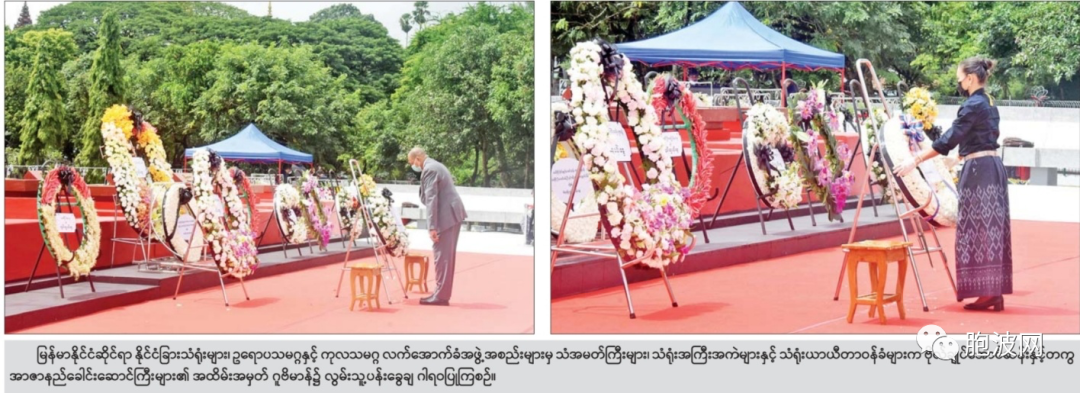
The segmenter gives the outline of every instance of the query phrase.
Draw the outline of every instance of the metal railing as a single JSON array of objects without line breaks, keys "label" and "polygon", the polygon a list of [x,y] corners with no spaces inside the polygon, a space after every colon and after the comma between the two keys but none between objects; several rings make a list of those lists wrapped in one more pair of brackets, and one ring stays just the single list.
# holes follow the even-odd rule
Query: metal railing
[{"label": "metal railing", "polygon": [[[5,165],[5,179],[21,179],[25,177],[27,173],[34,171],[39,171],[44,173],[54,168],[56,164],[50,163],[36,165]],[[88,184],[105,184],[105,180],[110,170],[108,167],[73,167],[85,180]]]},{"label": "metal railing", "polygon": [[[1065,108],[1080,108],[1080,101],[1054,100],[1037,101],[1035,100],[1019,100],[999,99],[995,98],[993,103],[997,106],[1030,107]],[[967,98],[950,96],[948,97],[941,97],[937,100],[939,104],[950,105],[959,105]]]}]

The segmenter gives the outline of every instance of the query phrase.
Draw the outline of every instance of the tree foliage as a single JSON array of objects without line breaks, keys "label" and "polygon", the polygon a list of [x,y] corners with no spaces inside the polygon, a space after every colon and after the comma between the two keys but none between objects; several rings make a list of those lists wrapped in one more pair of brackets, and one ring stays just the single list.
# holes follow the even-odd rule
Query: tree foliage
[{"label": "tree foliage", "polygon": [[274,141],[315,155],[316,165],[341,170],[346,159],[356,158],[380,181],[410,179],[404,157],[411,145],[422,144],[453,170],[460,184],[523,187],[531,181],[533,104],[533,8],[479,4],[435,22],[425,4],[417,4],[409,15],[413,39],[407,49],[389,35],[388,29],[353,5],[339,4],[315,13],[309,21],[295,23],[269,17],[255,17],[233,7],[215,3],[147,2],[74,2],[43,11],[38,24],[18,29],[5,29],[5,143],[26,164],[38,164],[49,158],[85,153],[79,163],[97,165],[101,111],[110,104],[126,103],[140,110],[158,129],[169,159],[176,168],[182,165],[184,148],[204,145],[229,137],[252,121]]},{"label": "tree foliage", "polygon": [[87,109],[89,116],[84,120],[81,132],[82,146],[76,160],[77,164],[91,166],[104,166],[105,162],[99,151],[99,147],[103,144],[102,136],[99,131],[101,126],[100,117],[93,115],[102,113],[110,106],[124,103],[125,98],[124,91],[123,70],[121,66],[120,32],[115,11],[109,11],[104,14],[101,24],[98,47],[93,56],[93,61],[89,72],[90,84]]},{"label": "tree foliage", "polygon": [[366,108],[356,116],[357,129],[350,139],[367,149],[357,157],[380,174],[393,177],[406,176],[404,155],[412,145],[421,145],[434,157],[451,168],[459,184],[510,187],[525,187],[531,182],[533,102],[533,10],[518,5],[496,6],[481,3],[470,7],[460,15],[450,15],[416,34],[409,47],[401,84],[390,100]]},{"label": "tree foliage", "polygon": [[72,34],[58,29],[50,29],[42,31],[31,31],[21,37],[21,45],[33,48],[33,65],[30,71],[26,88],[24,113],[21,119],[21,131],[19,160],[23,163],[35,163],[48,159],[58,159],[62,156],[70,157],[73,149],[71,128],[64,109],[65,88],[61,73],[64,62],[76,52]]},{"label": "tree foliage", "polygon": [[[1026,98],[1029,87],[1045,86],[1060,99],[1079,99],[1080,69],[1080,4],[1069,2],[767,2],[750,1],[741,4],[764,24],[799,41],[824,49],[845,54],[847,77],[855,76],[854,61],[863,58],[871,60],[881,77],[892,83],[902,80],[911,85],[925,85],[945,94],[953,94],[955,66],[964,58],[977,55],[999,59],[999,67],[988,89],[1003,97]],[[703,19],[726,3],[719,2],[552,2],[553,55],[562,59],[576,42],[599,37],[615,43],[645,39],[680,29]],[[803,81],[830,80],[834,90],[839,79],[833,72],[790,72],[788,76]],[[778,72],[754,72],[755,79],[774,85],[779,78]],[[705,71],[703,77],[726,83],[735,73]]]}]

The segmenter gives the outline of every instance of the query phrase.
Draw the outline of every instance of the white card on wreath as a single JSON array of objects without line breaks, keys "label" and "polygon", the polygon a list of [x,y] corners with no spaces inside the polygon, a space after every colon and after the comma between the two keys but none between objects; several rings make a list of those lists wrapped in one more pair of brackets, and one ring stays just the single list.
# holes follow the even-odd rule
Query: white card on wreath
[{"label": "white card on wreath", "polygon": [[608,122],[607,125],[610,131],[609,146],[610,157],[619,162],[631,162],[631,150],[627,134],[620,123],[614,122]]},{"label": "white card on wreath", "polygon": [[191,239],[192,234],[195,228],[196,223],[194,218],[191,215],[185,214],[178,217],[177,222],[176,230],[179,235],[183,240]]},{"label": "white card on wreath", "polygon": [[781,154],[779,150],[774,147],[770,147],[771,151],[772,151],[770,164],[774,168],[781,174],[786,170],[786,165]]},{"label": "white card on wreath", "polygon": [[145,179],[148,175],[148,170],[145,162],[142,158],[134,157],[134,159],[136,174],[140,179]]},{"label": "white card on wreath", "polygon": [[[551,174],[552,184],[552,193],[558,197],[563,203],[568,203],[570,195],[570,191],[573,186],[574,176],[578,168],[578,160],[571,158],[565,158],[555,162],[552,168]],[[578,203],[586,195],[593,192],[593,186],[587,169],[583,168],[578,179],[577,189],[574,195],[574,203]]]},{"label": "white card on wreath", "polygon": [[682,140],[678,131],[673,131],[669,132],[663,132],[662,134],[664,142],[664,150],[669,157],[673,157],[682,156],[684,152],[683,147]]},{"label": "white card on wreath", "polygon": [[72,213],[57,213],[55,216],[56,225],[59,233],[75,233],[76,231],[77,221],[75,215]]},{"label": "white card on wreath", "polygon": [[391,214],[395,224],[398,228],[401,233],[406,233],[406,228],[401,217],[401,206],[394,206],[389,210],[391,210]]}]

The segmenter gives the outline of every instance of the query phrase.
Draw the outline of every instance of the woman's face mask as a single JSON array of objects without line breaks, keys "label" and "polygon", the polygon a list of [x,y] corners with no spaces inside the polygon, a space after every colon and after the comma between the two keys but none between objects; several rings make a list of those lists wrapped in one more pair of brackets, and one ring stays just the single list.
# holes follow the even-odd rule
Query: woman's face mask
[{"label": "woman's face mask", "polygon": [[968,89],[964,86],[964,82],[968,81],[970,78],[967,77],[970,75],[964,75],[957,83],[957,90],[960,95],[964,97],[966,97],[970,96]]}]

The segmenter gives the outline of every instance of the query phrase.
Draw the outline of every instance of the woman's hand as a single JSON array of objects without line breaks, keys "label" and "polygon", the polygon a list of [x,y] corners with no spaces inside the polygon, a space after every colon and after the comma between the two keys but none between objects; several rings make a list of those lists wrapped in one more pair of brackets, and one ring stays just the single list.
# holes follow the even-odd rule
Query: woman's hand
[{"label": "woman's hand", "polygon": [[917,165],[915,158],[909,158],[894,168],[893,172],[898,176],[905,176],[914,170]]}]

